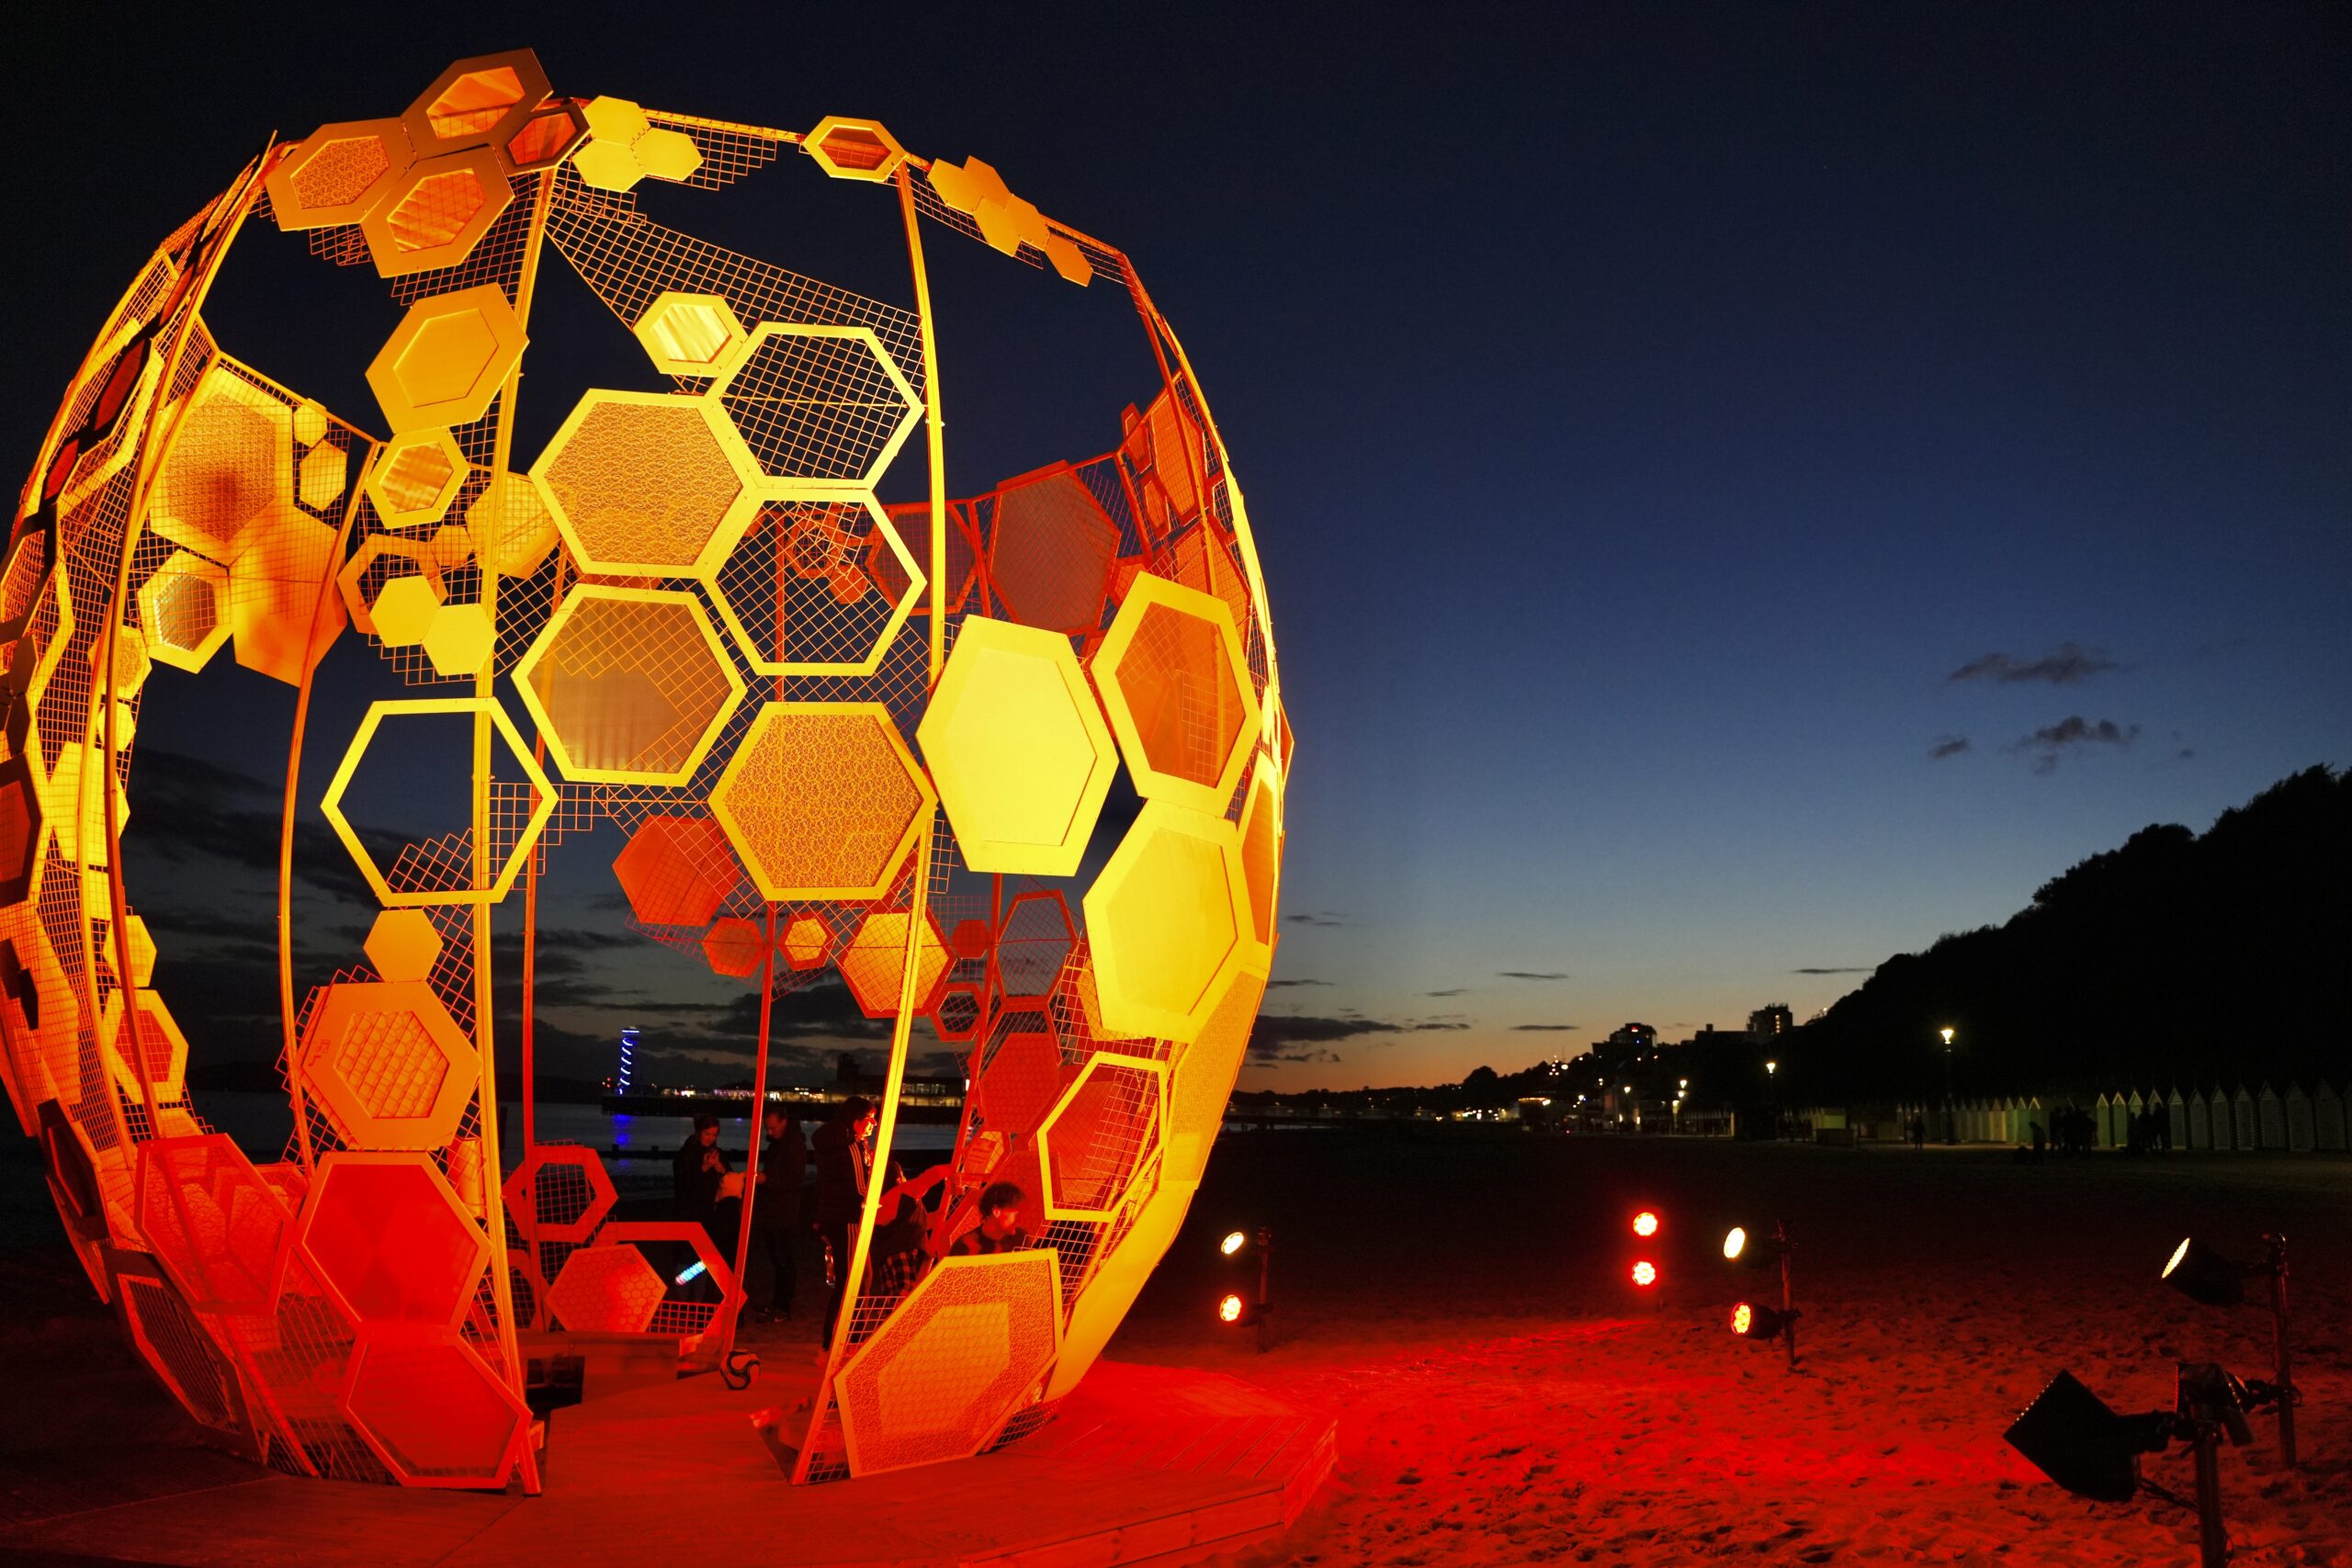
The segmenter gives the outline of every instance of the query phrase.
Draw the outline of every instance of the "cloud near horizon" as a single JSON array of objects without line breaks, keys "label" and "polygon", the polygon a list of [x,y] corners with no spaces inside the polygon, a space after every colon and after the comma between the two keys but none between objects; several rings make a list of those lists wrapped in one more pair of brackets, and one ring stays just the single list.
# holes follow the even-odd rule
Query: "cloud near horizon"
[{"label": "cloud near horizon", "polygon": [[1928,752],[1929,760],[1939,761],[1965,753],[1973,750],[1973,743],[1968,737],[1948,735],[1939,738],[1933,743]]},{"label": "cloud near horizon", "polygon": [[1513,1032],[1581,1032],[1582,1026],[1572,1023],[1522,1023],[1512,1026]]},{"label": "cloud near horizon", "polygon": [[1805,966],[1793,969],[1791,973],[1801,976],[1824,976],[1874,973],[1873,966]]},{"label": "cloud near horizon", "polygon": [[1570,977],[1566,972],[1498,971],[1496,976],[1502,978],[1529,981],[1546,982],[1564,981]]},{"label": "cloud near horizon", "polygon": [[2073,684],[2122,667],[2102,649],[2086,649],[2068,640],[2038,660],[2021,660],[2002,652],[1987,653],[1961,666],[1947,677],[1947,682],[1983,679],[2004,684],[2039,682],[2055,684]]},{"label": "cloud near horizon", "polygon": [[2011,752],[2031,755],[2034,773],[2043,775],[2052,773],[2066,751],[2092,745],[2109,745],[2127,750],[2142,732],[2139,724],[2119,725],[2110,718],[2091,722],[2075,714],[2054,725],[2043,727],[2020,739],[2007,749]]}]

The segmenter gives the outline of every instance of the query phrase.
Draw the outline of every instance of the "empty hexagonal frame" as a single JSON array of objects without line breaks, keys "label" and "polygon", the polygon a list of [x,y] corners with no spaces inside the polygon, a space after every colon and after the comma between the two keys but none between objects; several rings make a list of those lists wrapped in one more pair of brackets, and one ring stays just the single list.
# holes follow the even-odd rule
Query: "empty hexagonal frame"
[{"label": "empty hexagonal frame", "polygon": [[[503,901],[553,811],[557,795],[497,701],[486,698],[382,700],[370,705],[321,802],[321,808],[383,905],[390,908]],[[437,715],[477,715],[489,718],[511,761],[523,773],[533,794],[533,807],[516,829],[501,831],[493,845],[494,875],[490,886],[393,887],[344,811],[342,802],[367,751],[386,718]]]},{"label": "empty hexagonal frame", "polygon": [[829,115],[808,132],[800,146],[831,177],[874,183],[890,183],[907,156],[903,149],[877,121]]},{"label": "empty hexagonal frame", "polygon": [[1138,793],[1148,800],[1164,800],[1211,815],[1223,815],[1234,795],[1261,720],[1240,644],[1226,604],[1212,596],[1145,572],[1137,575],[1091,664],[1092,673]]},{"label": "empty hexagonal frame", "polygon": [[746,341],[746,333],[729,300],[720,296],[666,290],[656,296],[635,323],[632,332],[662,374],[706,378],[718,374],[738,347]]},{"label": "empty hexagonal frame", "polygon": [[266,1184],[226,1134],[155,1137],[139,1145],[131,1213],[141,1239],[198,1310],[207,1312],[262,1312],[268,1308],[290,1215],[277,1191]]},{"label": "empty hexagonal frame", "polygon": [[750,489],[760,474],[748,450],[713,401],[704,397],[595,389],[585,392],[529,472],[582,571],[593,575],[709,576],[726,558],[757,511],[759,501]]},{"label": "empty hexagonal frame", "polygon": [[470,423],[486,413],[527,344],[527,337],[503,289],[493,283],[416,299],[367,370],[367,378],[395,434]]},{"label": "empty hexagonal frame", "polygon": [[698,927],[708,923],[740,881],[734,855],[722,829],[707,817],[651,816],[638,827],[613,866],[634,917],[648,925]]},{"label": "empty hexagonal frame", "polygon": [[484,1488],[503,1486],[530,1426],[530,1413],[522,1400],[469,1343],[454,1332],[429,1333],[400,1325],[362,1325],[339,1397],[340,1411],[402,1485]]},{"label": "empty hexagonal frame", "polygon": [[380,979],[395,982],[425,982],[439,956],[444,942],[430,918],[423,909],[394,909],[379,912],[363,946]]},{"label": "empty hexagonal frame", "polygon": [[[428,527],[443,519],[469,474],[469,466],[447,426],[424,426],[397,434],[381,449],[367,480],[366,491],[385,527],[399,530]],[[397,388],[407,384],[394,376]]]},{"label": "empty hexagonal frame", "polygon": [[1194,1040],[1225,981],[1242,965],[1263,968],[1262,949],[1254,941],[1238,831],[1232,823],[1159,800],[1149,800],[1082,900],[1103,1026],[1118,1036]]},{"label": "empty hexagonal frame", "polygon": [[947,1258],[936,1265],[842,1368],[834,1384],[850,1469],[857,1476],[976,1455],[989,1444],[1048,1367],[1061,1346],[1059,1255],[1048,1247],[984,1256]]},{"label": "empty hexagonal frame", "polygon": [[312,1006],[300,1048],[304,1082],[353,1145],[379,1149],[439,1149],[452,1140],[477,1088],[479,1060],[474,1046],[429,985],[418,980],[341,983],[327,986]]},{"label": "empty hexagonal frame", "polygon": [[637,1246],[602,1245],[578,1247],[568,1255],[548,1293],[548,1308],[566,1329],[582,1333],[640,1334],[646,1332],[664,1299],[667,1288]]},{"label": "empty hexagonal frame", "polygon": [[299,1224],[297,1245],[322,1286],[346,1314],[361,1325],[395,1323],[453,1330],[461,1324],[490,1258],[487,1239],[427,1154],[334,1151],[322,1157]]},{"label": "empty hexagonal frame", "polygon": [[359,221],[379,276],[395,277],[457,265],[466,260],[479,240],[512,202],[513,191],[495,149],[481,147],[415,162],[401,172]]},{"label": "empty hexagonal frame", "polygon": [[888,891],[935,803],[929,780],[914,763],[886,706],[880,704],[770,702],[754,718],[710,796],[711,810],[740,853],[763,897],[774,902],[878,897]]},{"label": "empty hexagonal frame", "polygon": [[1113,739],[1066,636],[972,615],[965,620],[917,735],[966,863],[976,871],[1068,876],[1076,873],[1119,761]]},{"label": "empty hexagonal frame", "polygon": [[236,1374],[223,1359],[212,1337],[153,1258],[124,1247],[108,1246],[102,1250],[114,1297],[135,1349],[184,1407],[199,1421],[220,1431],[236,1432],[247,1430]]},{"label": "empty hexagonal frame", "polygon": [[[714,599],[735,640],[756,672],[779,675],[870,675],[878,668],[928,587],[928,581],[893,520],[870,493],[767,502],[739,538],[713,581]],[[888,558],[892,570],[876,570],[875,562]]]},{"label": "empty hexagonal frame", "polygon": [[420,156],[488,144],[503,147],[525,124],[550,92],[549,85],[533,51],[522,50],[460,60],[448,66],[403,114],[401,123]]},{"label": "empty hexagonal frame", "polygon": [[1165,1064],[1153,1059],[1099,1053],[1090,1057],[1039,1127],[1038,1139],[1046,1220],[1110,1220],[1127,1194],[1129,1183],[1159,1150],[1164,1116]]},{"label": "empty hexagonal frame", "polygon": [[566,778],[583,781],[661,784],[684,784],[700,765],[744,694],[744,685],[697,599],[682,592],[583,584],[565,598],[514,671],[515,685]]},{"label": "empty hexagonal frame", "polygon": [[[854,998],[866,1017],[895,1017],[899,1008],[909,933],[909,913],[902,911],[870,911],[861,920],[857,930],[837,955],[836,964]],[[936,920],[926,912],[919,939],[911,1014],[929,1011],[952,963]]]},{"label": "empty hexagonal frame", "polygon": [[510,1213],[532,1216],[532,1238],[538,1243],[586,1244],[615,1204],[616,1193],[597,1151],[588,1147],[560,1145],[532,1145],[515,1172],[503,1183],[503,1191]]},{"label": "empty hexagonal frame", "polygon": [[769,322],[759,326],[711,391],[759,463],[761,473],[799,493],[870,490],[922,417],[922,400],[869,327]]},{"label": "empty hexagonal frame", "polygon": [[140,587],[136,597],[151,658],[188,671],[199,671],[231,634],[225,602],[228,581],[226,570],[185,549],[175,550]]},{"label": "empty hexagonal frame", "polygon": [[401,123],[397,118],[325,124],[285,152],[264,182],[278,228],[292,231],[356,223],[383,195],[411,160],[411,150]]}]

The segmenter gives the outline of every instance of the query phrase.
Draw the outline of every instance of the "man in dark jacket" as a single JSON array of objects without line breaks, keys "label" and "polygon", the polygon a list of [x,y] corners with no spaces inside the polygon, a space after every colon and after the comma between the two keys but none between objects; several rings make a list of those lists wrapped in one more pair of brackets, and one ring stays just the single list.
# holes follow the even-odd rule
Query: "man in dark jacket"
[{"label": "man in dark jacket", "polygon": [[771,1317],[789,1319],[797,1287],[794,1245],[801,1224],[802,1189],[808,1155],[800,1128],[785,1107],[770,1105],[763,1113],[764,1144],[752,1213],[754,1234],[769,1264],[772,1281],[771,1298],[764,1311]]},{"label": "man in dark jacket", "polygon": [[719,1125],[717,1116],[704,1111],[694,1118],[693,1130],[673,1158],[673,1201],[676,1218],[711,1227],[715,1222],[722,1184],[729,1168],[725,1154],[718,1146]]},{"label": "man in dark jacket", "polygon": [[827,1346],[838,1317],[850,1265],[849,1230],[861,1217],[871,1155],[868,1143],[878,1119],[874,1105],[861,1096],[851,1096],[817,1133],[813,1140],[817,1165],[815,1224],[827,1252],[828,1303],[822,1328]]}]

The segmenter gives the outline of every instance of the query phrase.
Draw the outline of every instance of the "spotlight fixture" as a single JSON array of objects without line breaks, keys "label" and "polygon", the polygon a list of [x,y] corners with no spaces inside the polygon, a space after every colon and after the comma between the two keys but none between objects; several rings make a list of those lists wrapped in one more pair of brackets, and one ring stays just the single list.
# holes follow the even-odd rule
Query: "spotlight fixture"
[{"label": "spotlight fixture", "polygon": [[1734,1307],[1732,1331],[1740,1337],[1765,1341],[1779,1338],[1785,1344],[1788,1371],[1794,1372],[1798,1365],[1796,1322],[1799,1314],[1793,1303],[1790,1257],[1794,1249],[1785,1223],[1776,1221],[1769,1236],[1752,1235],[1746,1226],[1734,1225],[1725,1234],[1721,1251],[1725,1260],[1747,1269],[1762,1269],[1777,1265],[1781,1275],[1781,1303],[1777,1310],[1745,1302]]},{"label": "spotlight fixture", "polygon": [[1220,1254],[1229,1258],[1238,1253],[1247,1243],[1246,1234],[1238,1230],[1228,1233],[1220,1243]]},{"label": "spotlight fixture", "polygon": [[1220,1321],[1228,1324],[1240,1324],[1248,1306],[1238,1293],[1227,1293],[1218,1303],[1217,1313]]},{"label": "spotlight fixture", "polygon": [[1632,1228],[1634,1235],[1645,1238],[1657,1235],[1660,1224],[1658,1215],[1653,1211],[1645,1210],[1633,1216]]},{"label": "spotlight fixture", "polygon": [[2258,1278],[2268,1280],[2268,1303],[2273,1321],[2273,1383],[2276,1389],[2280,1457],[2289,1470],[2298,1467],[2298,1450],[2294,1413],[2299,1398],[2293,1384],[2287,1298],[2288,1265],[2284,1235],[2273,1232],[2263,1236],[2264,1253],[2260,1261],[2243,1265],[2194,1236],[2184,1238],[2165,1263],[2159,1278],[2202,1305],[2232,1307],[2246,1301],[2245,1280]]},{"label": "spotlight fixture", "polygon": [[1736,1261],[1742,1258],[1747,1247],[1747,1235],[1744,1227],[1734,1226],[1726,1233],[1723,1246],[1723,1255],[1725,1259]]},{"label": "spotlight fixture", "polygon": [[1262,1353],[1269,1346],[1271,1309],[1270,1272],[1272,1246],[1272,1227],[1260,1226],[1254,1233],[1238,1229],[1227,1233],[1217,1245],[1220,1257],[1230,1267],[1246,1267],[1254,1254],[1256,1278],[1253,1292],[1228,1292],[1217,1302],[1218,1321],[1227,1325],[1257,1327],[1258,1348]]},{"label": "spotlight fixture", "polygon": [[1731,1331],[1738,1337],[1758,1342],[1769,1342],[1781,1337],[1784,1331],[1792,1333],[1792,1321],[1800,1314],[1793,1309],[1783,1312],[1766,1305],[1741,1302],[1733,1308],[1730,1317]]},{"label": "spotlight fixture", "polygon": [[1640,1259],[1633,1265],[1630,1273],[1631,1281],[1637,1287],[1647,1288],[1655,1285],[1658,1279],[1658,1271],[1654,1262],[1648,1259]]}]

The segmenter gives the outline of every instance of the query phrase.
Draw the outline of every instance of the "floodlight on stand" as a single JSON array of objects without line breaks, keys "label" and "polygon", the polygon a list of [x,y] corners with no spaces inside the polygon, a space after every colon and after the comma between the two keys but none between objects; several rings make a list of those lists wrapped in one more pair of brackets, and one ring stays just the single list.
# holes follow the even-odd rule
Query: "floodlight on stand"
[{"label": "floodlight on stand", "polygon": [[2273,1329],[2273,1379],[2267,1386],[2276,1390],[2280,1458],[2290,1470],[2299,1466],[2294,1409],[2300,1399],[2294,1388],[2287,1295],[2288,1262],[2284,1234],[2271,1233],[2263,1236],[2264,1254],[2259,1263],[2241,1264],[2194,1236],[2184,1238],[2169,1258],[2159,1277],[2200,1304],[2229,1308],[2246,1301],[2245,1280],[2266,1279]]},{"label": "floodlight on stand", "polygon": [[1633,1264],[1630,1273],[1631,1281],[1637,1287],[1647,1288],[1655,1285],[1658,1278],[1658,1271],[1655,1263],[1648,1259],[1640,1259]]},{"label": "floodlight on stand", "polygon": [[1736,1336],[1758,1342],[1769,1342],[1781,1336],[1799,1314],[1795,1310],[1781,1311],[1763,1304],[1742,1302],[1735,1305],[1730,1315],[1730,1329]]},{"label": "floodlight on stand", "polygon": [[1228,1325],[1255,1325],[1258,1330],[1258,1348],[1261,1352],[1268,1348],[1270,1333],[1272,1229],[1261,1225],[1253,1232],[1238,1229],[1227,1233],[1218,1243],[1219,1255],[1230,1266],[1247,1266],[1253,1252],[1257,1273],[1253,1292],[1247,1294],[1238,1292],[1227,1293],[1218,1303],[1218,1320]]},{"label": "floodlight on stand", "polygon": [[1228,1233],[1220,1243],[1220,1254],[1229,1258],[1238,1253],[1247,1243],[1247,1235],[1242,1232],[1238,1230]]},{"label": "floodlight on stand", "polygon": [[1228,1292],[1219,1301],[1216,1314],[1222,1322],[1228,1324],[1238,1324],[1246,1312],[1246,1304],[1240,1294]]},{"label": "floodlight on stand", "polygon": [[2245,1301],[2245,1282],[2248,1270],[2195,1237],[2184,1238],[2165,1266],[2160,1278],[2178,1291],[2204,1305],[2234,1306]]}]

